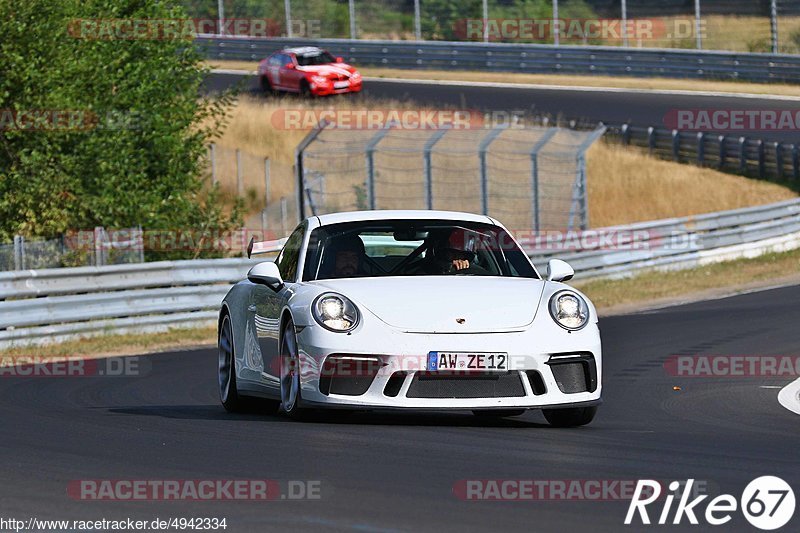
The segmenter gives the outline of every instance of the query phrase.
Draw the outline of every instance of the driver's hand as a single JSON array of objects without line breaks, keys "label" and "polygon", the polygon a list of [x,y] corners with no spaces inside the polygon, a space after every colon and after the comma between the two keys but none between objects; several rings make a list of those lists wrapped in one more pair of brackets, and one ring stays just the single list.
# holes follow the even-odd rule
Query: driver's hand
[{"label": "driver's hand", "polygon": [[452,261],[452,265],[455,270],[461,270],[469,268],[470,265],[468,260],[462,259],[456,259]]}]

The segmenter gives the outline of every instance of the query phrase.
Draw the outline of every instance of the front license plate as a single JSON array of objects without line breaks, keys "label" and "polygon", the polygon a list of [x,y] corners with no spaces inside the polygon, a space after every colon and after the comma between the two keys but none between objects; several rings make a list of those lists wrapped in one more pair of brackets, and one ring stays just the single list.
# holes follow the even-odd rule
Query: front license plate
[{"label": "front license plate", "polygon": [[334,82],[334,88],[337,89],[345,88],[350,86],[350,82],[348,81],[337,81],[339,82]]},{"label": "front license plate", "polygon": [[428,357],[427,371],[434,371],[450,370],[463,371],[506,371],[507,367],[508,357],[507,353],[480,353],[458,352],[429,352]]}]

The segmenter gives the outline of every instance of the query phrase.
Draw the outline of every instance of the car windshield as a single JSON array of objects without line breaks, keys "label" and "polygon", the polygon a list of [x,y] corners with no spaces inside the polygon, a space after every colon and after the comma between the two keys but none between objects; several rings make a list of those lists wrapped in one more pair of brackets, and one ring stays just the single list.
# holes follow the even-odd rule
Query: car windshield
[{"label": "car windshield", "polygon": [[450,275],[466,275],[539,278],[525,255],[507,232],[495,225],[457,221],[429,221],[387,220],[336,224],[317,228],[311,234],[305,260],[303,281],[363,277]]},{"label": "car windshield", "polygon": [[332,63],[336,63],[336,59],[327,51],[321,51],[319,52],[307,53],[302,55],[298,54],[296,56],[297,62],[299,66],[308,66],[323,65]]}]

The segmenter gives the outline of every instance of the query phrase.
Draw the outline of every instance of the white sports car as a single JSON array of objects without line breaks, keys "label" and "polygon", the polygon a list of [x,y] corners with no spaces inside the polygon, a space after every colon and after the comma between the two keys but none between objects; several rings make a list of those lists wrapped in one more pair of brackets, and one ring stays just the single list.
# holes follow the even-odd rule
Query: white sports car
[{"label": "white sports car", "polygon": [[556,426],[576,426],[590,423],[601,400],[601,343],[594,306],[582,293],[562,283],[575,274],[564,261],[550,260],[547,279],[542,279],[521,248],[501,223],[487,216],[441,211],[366,211],[313,216],[303,221],[287,240],[276,260],[257,264],[224,298],[219,318],[219,392],[224,407],[232,412],[256,405],[300,418],[315,408],[433,410],[469,410],[483,416],[516,416],[528,409],[542,409],[547,421]]}]

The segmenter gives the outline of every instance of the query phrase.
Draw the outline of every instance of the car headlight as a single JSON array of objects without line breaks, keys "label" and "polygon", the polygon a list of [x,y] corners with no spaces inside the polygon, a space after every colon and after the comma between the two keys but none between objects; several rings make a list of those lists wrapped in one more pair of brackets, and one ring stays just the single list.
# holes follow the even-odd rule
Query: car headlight
[{"label": "car headlight", "polygon": [[355,72],[353,72],[350,77],[351,81],[357,81],[361,80],[361,74],[357,71]]},{"label": "car headlight", "polygon": [[358,323],[359,317],[358,308],[348,299],[341,295],[333,293],[326,293],[317,297],[312,306],[312,313],[316,321],[322,326],[332,331],[339,332],[347,332],[353,330]]},{"label": "car headlight", "polygon": [[328,83],[329,82],[328,78],[321,76],[312,76],[311,78],[312,82],[319,85]]},{"label": "car headlight", "polygon": [[561,291],[556,293],[551,297],[549,306],[551,315],[555,322],[565,329],[572,331],[581,329],[588,323],[589,317],[589,310],[588,305],[582,297],[571,291]]}]

